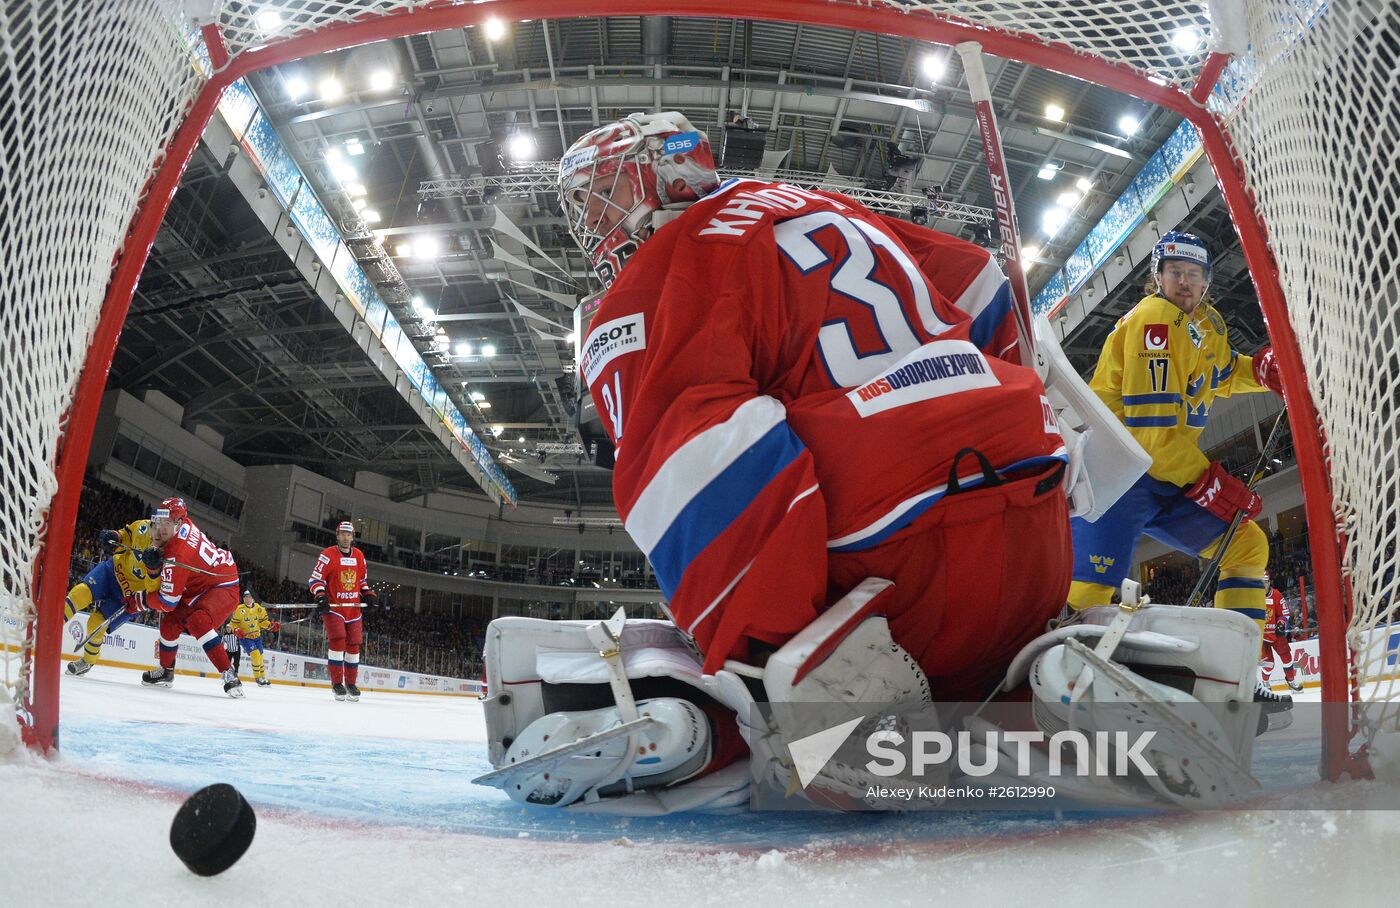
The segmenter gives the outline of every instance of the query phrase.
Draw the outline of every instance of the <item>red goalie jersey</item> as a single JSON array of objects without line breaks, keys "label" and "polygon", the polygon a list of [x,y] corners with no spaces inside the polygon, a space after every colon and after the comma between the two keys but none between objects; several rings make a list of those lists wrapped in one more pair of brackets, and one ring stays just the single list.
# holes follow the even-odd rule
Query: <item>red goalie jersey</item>
[{"label": "red goalie jersey", "polygon": [[[894,579],[906,602],[888,612],[894,637],[935,677],[956,678],[972,663],[997,674],[1011,653],[1060,608],[1068,581],[1067,519],[1061,490],[1064,444],[1035,374],[1016,365],[1006,281],[988,252],[970,243],[874,213],[848,200],[781,184],[731,180],[642,243],[606,295],[582,349],[580,368],[617,449],[613,490],[627,529],[650,559],[679,627],[694,637],[713,671],[728,657],[746,658],[751,640],[779,645],[868,574]],[[1003,560],[1004,539],[1014,539],[1047,594],[1025,593]],[[1002,618],[983,598],[1017,603],[1018,615]],[[934,530],[968,551],[953,556]],[[917,551],[898,548],[914,534],[923,534]]]},{"label": "red goalie jersey", "polygon": [[360,549],[352,546],[348,555],[335,544],[323,550],[319,555],[308,583],[312,597],[325,593],[330,610],[350,621],[361,616],[360,606],[362,595],[368,590],[366,561]]}]

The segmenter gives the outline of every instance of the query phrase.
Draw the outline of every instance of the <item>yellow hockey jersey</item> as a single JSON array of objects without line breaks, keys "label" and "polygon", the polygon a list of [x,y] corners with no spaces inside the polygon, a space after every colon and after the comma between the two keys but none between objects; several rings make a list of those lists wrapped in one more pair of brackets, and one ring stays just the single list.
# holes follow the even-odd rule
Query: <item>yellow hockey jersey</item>
[{"label": "yellow hockey jersey", "polygon": [[117,531],[121,545],[126,547],[113,555],[113,562],[118,583],[124,596],[131,596],[138,592],[155,592],[160,586],[160,571],[150,572],[141,561],[139,553],[152,545],[150,520],[140,518]]},{"label": "yellow hockey jersey", "polygon": [[255,602],[251,607],[243,604],[238,605],[229,621],[230,626],[236,630],[241,632],[245,638],[252,639],[259,638],[263,630],[270,627],[270,619],[264,606],[260,603]]},{"label": "yellow hockey jersey", "polygon": [[1090,385],[1153,459],[1148,475],[1185,487],[1195,482],[1210,464],[1197,444],[1215,398],[1240,393],[1266,391],[1254,378],[1252,358],[1230,349],[1225,322],[1217,311],[1203,302],[1191,316],[1163,297],[1150,294],[1122,317],[1106,340]]}]

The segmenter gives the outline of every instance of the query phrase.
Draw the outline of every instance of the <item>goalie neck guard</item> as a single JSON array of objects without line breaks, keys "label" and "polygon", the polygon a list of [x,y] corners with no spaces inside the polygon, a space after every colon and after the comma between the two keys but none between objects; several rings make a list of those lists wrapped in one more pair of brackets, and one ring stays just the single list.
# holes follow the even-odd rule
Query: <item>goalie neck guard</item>
[{"label": "goalie neck guard", "polygon": [[572,145],[560,160],[558,190],[571,235],[584,251],[605,288],[611,286],[625,262],[654,231],[653,216],[658,210],[684,207],[713,191],[719,183],[707,134],[695,128],[685,116],[677,112],[637,113],[589,132]]}]

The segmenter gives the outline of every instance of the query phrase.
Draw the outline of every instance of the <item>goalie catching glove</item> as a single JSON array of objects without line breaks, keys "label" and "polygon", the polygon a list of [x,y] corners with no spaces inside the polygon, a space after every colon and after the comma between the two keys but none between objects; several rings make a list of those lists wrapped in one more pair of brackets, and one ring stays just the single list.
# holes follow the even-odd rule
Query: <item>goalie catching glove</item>
[{"label": "goalie catching glove", "polygon": [[1219,462],[1211,462],[1196,483],[1186,489],[1184,494],[1195,503],[1223,521],[1230,522],[1238,511],[1244,512],[1243,520],[1253,520],[1262,511],[1262,499],[1243,482],[1227,472]]}]

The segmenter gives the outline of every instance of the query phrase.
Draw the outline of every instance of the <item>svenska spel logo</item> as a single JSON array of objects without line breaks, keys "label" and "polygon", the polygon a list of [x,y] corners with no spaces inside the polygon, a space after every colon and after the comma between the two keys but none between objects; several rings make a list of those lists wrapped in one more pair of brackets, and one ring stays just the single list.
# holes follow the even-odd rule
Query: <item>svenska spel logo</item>
[{"label": "svenska spel logo", "polygon": [[1158,351],[1164,351],[1168,349],[1168,326],[1164,324],[1147,324],[1144,330],[1144,345],[1147,350]]}]

